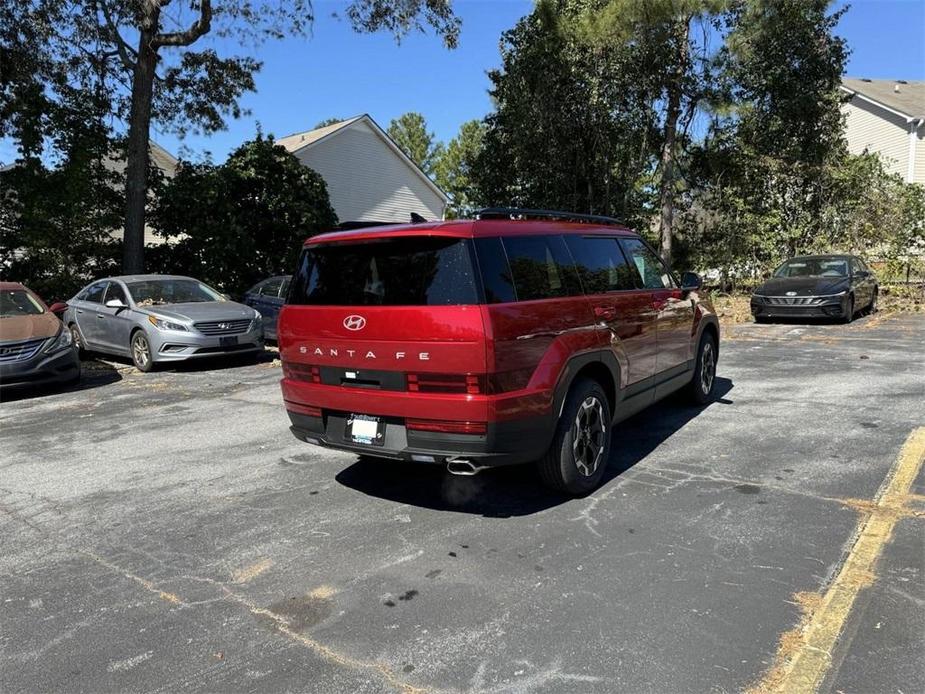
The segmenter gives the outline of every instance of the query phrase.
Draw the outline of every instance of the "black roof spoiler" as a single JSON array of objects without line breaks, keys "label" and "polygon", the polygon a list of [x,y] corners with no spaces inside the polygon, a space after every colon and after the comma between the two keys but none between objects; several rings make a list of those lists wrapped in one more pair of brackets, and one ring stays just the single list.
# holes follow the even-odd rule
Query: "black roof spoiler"
[{"label": "black roof spoiler", "polygon": [[[401,224],[401,222],[389,221],[343,221],[336,226],[330,231],[347,231],[370,227]],[[410,223],[414,224],[427,223],[426,219],[418,213],[410,212]]]}]

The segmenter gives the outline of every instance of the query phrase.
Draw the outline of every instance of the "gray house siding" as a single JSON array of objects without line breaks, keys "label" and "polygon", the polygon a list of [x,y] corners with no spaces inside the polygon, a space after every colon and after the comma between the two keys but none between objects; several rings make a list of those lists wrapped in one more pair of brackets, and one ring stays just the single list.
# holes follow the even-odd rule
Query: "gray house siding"
[{"label": "gray house siding", "polygon": [[360,119],[315,143],[295,152],[300,161],[319,173],[327,183],[330,199],[340,221],[374,221],[409,222],[412,211],[429,220],[443,219],[445,201],[411,164],[388,143],[365,120]]}]

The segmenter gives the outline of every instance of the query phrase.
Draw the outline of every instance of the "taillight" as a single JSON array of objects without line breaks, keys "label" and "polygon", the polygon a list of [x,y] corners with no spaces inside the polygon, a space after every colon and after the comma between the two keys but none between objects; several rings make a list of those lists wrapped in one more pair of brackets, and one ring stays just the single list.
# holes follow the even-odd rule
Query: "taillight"
[{"label": "taillight", "polygon": [[286,409],[295,413],[315,417],[322,417],[322,409],[318,407],[307,405],[286,400],[285,405]]},{"label": "taillight", "polygon": [[319,367],[306,364],[298,363],[283,362],[282,366],[284,377],[289,379],[300,380],[316,383],[321,383]]},{"label": "taillight", "polygon": [[479,394],[485,392],[484,383],[484,376],[468,374],[407,374],[407,385],[408,391],[415,392],[441,393]]},{"label": "taillight", "polygon": [[416,419],[405,419],[405,427],[410,430],[447,433],[480,434],[486,434],[486,423],[482,422],[454,421],[428,420]]}]

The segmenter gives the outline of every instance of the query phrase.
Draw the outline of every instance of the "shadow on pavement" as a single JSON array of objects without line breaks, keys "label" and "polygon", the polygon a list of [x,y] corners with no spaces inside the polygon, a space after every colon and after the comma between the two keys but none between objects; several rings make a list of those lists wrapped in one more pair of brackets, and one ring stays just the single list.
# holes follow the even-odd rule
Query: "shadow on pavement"
[{"label": "shadow on pavement", "polygon": [[[357,461],[336,475],[336,482],[369,496],[436,510],[458,512],[497,518],[530,515],[567,502],[570,498],[549,490],[542,485],[532,465],[509,466],[485,471],[473,477],[449,475],[442,466],[400,462],[361,456]],[[726,396],[733,388],[732,380],[717,377],[715,387],[715,400],[707,406],[690,406],[679,395],[671,396],[616,426],[609,464],[602,485],[608,483],[649,455],[655,448],[708,407],[733,404]]]},{"label": "shadow on pavement", "polygon": [[32,385],[23,385],[7,390],[0,391],[0,402],[12,402],[20,400],[45,397],[58,394],[78,392],[111,384],[122,380],[122,376],[116,367],[106,362],[93,359],[86,359],[81,362],[81,376],[79,381],[72,383]]},{"label": "shadow on pavement", "polygon": [[[174,362],[163,362],[155,365],[154,370],[149,373],[153,376],[159,373],[196,373],[217,370],[223,370],[271,362],[278,357],[278,352],[274,350],[264,350],[255,353],[237,354],[203,357]],[[132,360],[128,357],[107,354],[101,358],[109,362],[113,362],[121,367],[135,369]],[[144,376],[149,374],[140,374]]]}]

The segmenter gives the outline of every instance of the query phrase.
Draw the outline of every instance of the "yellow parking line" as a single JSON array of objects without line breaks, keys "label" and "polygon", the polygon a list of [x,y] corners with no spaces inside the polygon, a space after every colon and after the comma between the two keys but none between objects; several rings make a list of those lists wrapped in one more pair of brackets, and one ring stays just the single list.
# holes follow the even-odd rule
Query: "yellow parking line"
[{"label": "yellow parking line", "polygon": [[907,439],[874,503],[861,511],[865,514],[859,523],[855,542],[838,574],[820,599],[800,601],[806,613],[797,628],[782,635],[775,664],[759,683],[748,690],[754,693],[784,692],[788,694],[816,692],[831,666],[832,653],[859,592],[873,582],[877,560],[891,537],[897,520],[905,514],[896,512],[909,497],[909,490],[925,459],[925,426],[914,430]]}]

